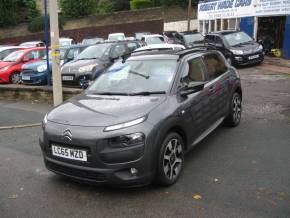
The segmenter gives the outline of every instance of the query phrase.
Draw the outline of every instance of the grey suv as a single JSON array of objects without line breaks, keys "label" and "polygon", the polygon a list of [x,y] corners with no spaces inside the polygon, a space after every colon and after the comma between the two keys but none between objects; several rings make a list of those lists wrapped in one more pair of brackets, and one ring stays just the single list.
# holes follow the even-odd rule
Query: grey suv
[{"label": "grey suv", "polygon": [[184,154],[196,145],[223,122],[232,127],[236,126],[240,123],[242,107],[242,92],[239,73],[227,63],[221,53],[203,48],[196,48],[182,51],[172,51],[137,53],[114,64],[93,83],[84,93],[69,100],[54,109],[45,116],[43,123],[43,131],[40,137],[40,144],[43,154],[46,167],[53,172],[75,179],[100,184],[135,186],[149,184],[155,179],[158,183],[165,186],[174,184],[180,176],[184,165]]}]

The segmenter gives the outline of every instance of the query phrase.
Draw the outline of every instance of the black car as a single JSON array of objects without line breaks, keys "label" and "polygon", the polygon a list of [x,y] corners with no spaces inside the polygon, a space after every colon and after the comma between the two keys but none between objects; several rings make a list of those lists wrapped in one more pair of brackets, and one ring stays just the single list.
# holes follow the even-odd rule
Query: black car
[{"label": "black car", "polygon": [[62,77],[62,81],[64,84],[68,84],[72,85],[76,84],[82,87],[84,83],[87,83],[87,81],[91,81],[95,79],[107,68],[113,64],[115,60],[126,54],[130,53],[137,48],[141,47],[140,41],[118,41],[116,42],[106,42],[98,43],[87,48],[74,60],[64,65],[61,70]]},{"label": "black car", "polygon": [[204,37],[200,32],[194,31],[184,31],[186,32],[181,32],[180,34],[182,37],[182,43],[186,48],[190,48],[195,46],[204,44]]},{"label": "black car", "polygon": [[223,122],[233,127],[240,123],[242,108],[242,92],[239,74],[235,69],[228,64],[220,52],[203,48],[197,48],[189,50],[137,53],[114,64],[91,85],[84,93],[69,100],[55,108],[45,116],[42,127],[43,131],[40,137],[40,145],[43,153],[45,166],[51,171],[74,179],[102,184],[133,186],[138,186],[151,183],[154,179],[160,184],[165,186],[174,184],[181,174],[184,163],[184,154],[196,145]]},{"label": "black car", "polygon": [[229,63],[238,66],[246,65],[255,64],[261,63],[264,59],[263,46],[254,41],[253,39],[244,32],[240,31],[222,31],[214,33],[210,33],[205,36],[205,42],[215,46],[219,51],[223,53]]}]

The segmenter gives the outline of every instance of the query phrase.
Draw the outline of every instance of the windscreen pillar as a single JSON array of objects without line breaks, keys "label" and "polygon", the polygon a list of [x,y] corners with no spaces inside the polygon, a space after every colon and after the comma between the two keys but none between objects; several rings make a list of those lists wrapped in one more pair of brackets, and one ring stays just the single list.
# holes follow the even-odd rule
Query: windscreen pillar
[{"label": "windscreen pillar", "polygon": [[240,24],[240,30],[243,31],[249,35],[249,36],[254,37],[254,17],[243,17],[242,19],[241,17]]},{"label": "windscreen pillar", "polygon": [[290,16],[287,16],[286,19],[285,29],[284,36],[283,50],[283,54],[284,58],[290,59]]}]

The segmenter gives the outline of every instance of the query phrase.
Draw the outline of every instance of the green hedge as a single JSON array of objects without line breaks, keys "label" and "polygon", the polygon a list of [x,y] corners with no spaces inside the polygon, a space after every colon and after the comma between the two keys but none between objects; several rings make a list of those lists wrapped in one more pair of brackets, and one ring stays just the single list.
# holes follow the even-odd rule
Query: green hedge
[{"label": "green hedge", "polygon": [[[42,15],[37,17],[33,19],[31,19],[33,20],[29,23],[28,28],[29,31],[34,33],[36,32],[40,32],[44,31],[45,25],[45,19],[44,15]],[[59,16],[59,29],[62,30],[63,30],[63,27],[65,23],[65,19],[64,21],[63,17]]]},{"label": "green hedge", "polygon": [[19,13],[18,0],[0,0],[0,27],[4,27],[16,25],[18,22],[19,17]]},{"label": "green hedge", "polygon": [[75,18],[82,17],[93,14],[96,10],[98,1],[96,0],[60,0],[60,5],[62,12],[65,17],[71,18]]},{"label": "green hedge", "polygon": [[130,2],[130,6],[131,10],[141,9],[154,7],[154,4],[152,0],[131,0]]}]

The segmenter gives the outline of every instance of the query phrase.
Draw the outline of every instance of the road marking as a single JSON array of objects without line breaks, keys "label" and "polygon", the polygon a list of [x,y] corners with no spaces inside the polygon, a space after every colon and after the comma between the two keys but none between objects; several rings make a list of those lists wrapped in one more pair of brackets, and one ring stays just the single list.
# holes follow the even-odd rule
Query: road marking
[{"label": "road marking", "polygon": [[13,129],[24,128],[36,127],[41,126],[41,123],[36,123],[32,124],[25,124],[21,125],[5,126],[0,126],[0,131],[3,130]]}]

